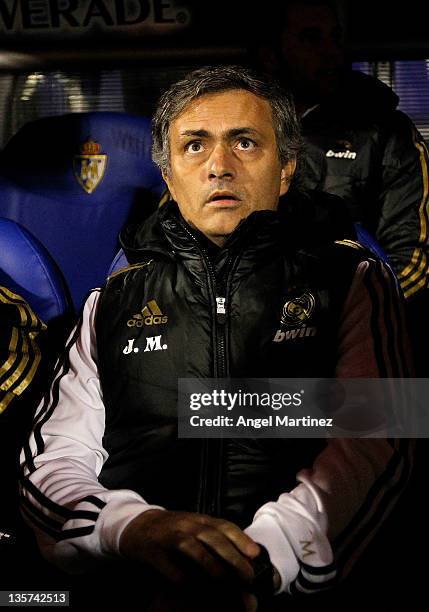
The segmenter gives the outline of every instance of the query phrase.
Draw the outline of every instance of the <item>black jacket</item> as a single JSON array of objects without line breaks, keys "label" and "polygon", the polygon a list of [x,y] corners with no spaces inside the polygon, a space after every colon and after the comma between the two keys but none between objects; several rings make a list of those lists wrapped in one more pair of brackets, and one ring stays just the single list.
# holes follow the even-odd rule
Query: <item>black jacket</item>
[{"label": "black jacket", "polygon": [[[321,441],[265,440],[187,440],[177,438],[177,378],[276,377],[334,377],[337,353],[336,336],[340,311],[357,265],[364,257],[364,252],[334,243],[334,239],[353,236],[353,228],[342,215],[336,198],[320,193],[316,202],[313,197],[294,197],[291,193],[278,212],[262,211],[254,213],[242,223],[222,248],[214,252],[207,239],[184,222],[174,202],[170,202],[135,232],[128,231],[122,238],[128,262],[136,264],[112,277],[100,299],[97,321],[97,342],[100,378],[106,412],[106,430],[103,444],[110,455],[99,478],[107,488],[127,487],[139,492],[148,500],[172,509],[204,512],[228,518],[243,526],[247,525],[258,507],[294,485],[296,471],[313,460],[321,448]],[[314,296],[315,306],[311,319],[302,323],[318,332],[290,342],[274,340],[278,330],[289,329],[281,321],[284,304],[309,293]],[[226,315],[216,313],[216,297],[225,298]],[[147,338],[160,335],[158,350],[148,350]],[[292,328],[302,327],[300,322],[293,322]],[[140,352],[130,357],[129,350]]]},{"label": "black jacket", "polygon": [[319,188],[343,198],[355,222],[361,223],[378,241],[389,257],[407,299],[411,298],[428,286],[429,276],[428,252],[429,248],[428,159],[425,143],[413,124],[405,114],[397,110],[398,98],[394,92],[380,81],[358,72],[351,72],[340,91],[303,116],[302,125],[306,144],[305,155],[304,184],[310,188]]}]

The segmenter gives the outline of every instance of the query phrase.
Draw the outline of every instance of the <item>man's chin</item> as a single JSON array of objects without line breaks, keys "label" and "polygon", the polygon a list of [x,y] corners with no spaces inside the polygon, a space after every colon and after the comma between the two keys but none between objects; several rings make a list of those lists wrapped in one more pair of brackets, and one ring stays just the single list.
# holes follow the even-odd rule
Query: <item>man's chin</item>
[{"label": "man's chin", "polygon": [[226,240],[235,230],[241,222],[247,216],[242,208],[241,211],[228,209],[229,210],[217,210],[215,214],[206,215],[205,218],[200,218],[198,225],[189,221],[187,222],[200,230],[205,236],[217,244],[223,244]]},{"label": "man's chin", "polygon": [[213,242],[219,246],[222,246],[234,231],[240,222],[238,221],[235,225],[230,227],[216,228],[211,229],[202,232],[206,235],[207,239],[208,238]]},{"label": "man's chin", "polygon": [[206,237],[214,243],[219,246],[223,246],[223,245],[231,234],[232,234],[233,230],[229,231],[223,230],[222,231],[218,230],[213,230],[215,231],[206,231],[208,232],[203,231]]}]

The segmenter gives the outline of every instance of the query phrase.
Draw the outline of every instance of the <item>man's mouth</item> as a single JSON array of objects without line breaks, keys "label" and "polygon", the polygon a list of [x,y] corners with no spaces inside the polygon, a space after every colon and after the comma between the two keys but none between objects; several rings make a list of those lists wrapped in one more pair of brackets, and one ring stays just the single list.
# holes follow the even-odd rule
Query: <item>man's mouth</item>
[{"label": "man's mouth", "polygon": [[212,193],[208,199],[207,202],[211,204],[220,204],[231,205],[239,202],[240,198],[232,192],[222,191],[217,191]]}]

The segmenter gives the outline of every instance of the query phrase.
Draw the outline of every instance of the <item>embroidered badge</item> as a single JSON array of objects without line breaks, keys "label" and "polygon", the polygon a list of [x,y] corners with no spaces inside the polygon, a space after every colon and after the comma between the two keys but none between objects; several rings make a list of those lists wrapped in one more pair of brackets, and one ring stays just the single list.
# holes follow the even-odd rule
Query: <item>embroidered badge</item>
[{"label": "embroidered badge", "polygon": [[107,155],[100,153],[101,149],[101,145],[89,138],[86,142],[81,145],[80,154],[74,156],[73,163],[73,168],[74,174],[78,182],[89,195],[96,189],[101,182],[105,173],[107,162]]},{"label": "embroidered badge", "polygon": [[288,327],[302,326],[305,322],[309,320],[314,310],[316,302],[315,298],[310,292],[306,292],[299,296],[289,300],[284,304],[281,319],[281,325]]}]

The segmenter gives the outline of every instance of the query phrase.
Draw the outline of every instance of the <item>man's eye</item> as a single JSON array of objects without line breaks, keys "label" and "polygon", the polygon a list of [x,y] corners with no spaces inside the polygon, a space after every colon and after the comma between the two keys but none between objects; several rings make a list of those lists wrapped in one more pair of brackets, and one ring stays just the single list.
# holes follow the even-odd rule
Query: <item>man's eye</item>
[{"label": "man's eye", "polygon": [[251,140],[246,138],[243,138],[238,141],[238,143],[237,147],[241,150],[250,150],[256,147],[256,143]]},{"label": "man's eye", "polygon": [[202,143],[199,141],[192,141],[186,145],[185,150],[190,153],[197,153],[202,151],[203,149]]}]

